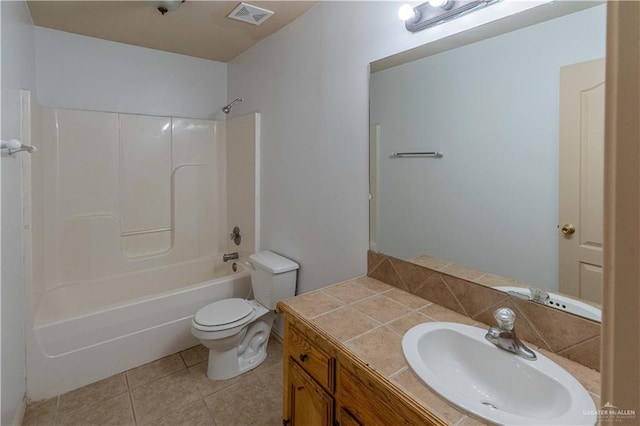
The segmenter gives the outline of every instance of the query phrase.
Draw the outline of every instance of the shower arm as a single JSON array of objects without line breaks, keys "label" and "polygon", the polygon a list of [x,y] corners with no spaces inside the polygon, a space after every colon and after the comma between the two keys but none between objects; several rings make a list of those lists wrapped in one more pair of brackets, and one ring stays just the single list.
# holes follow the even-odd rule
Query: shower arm
[{"label": "shower arm", "polygon": [[237,98],[229,104],[224,107],[223,107],[222,111],[226,114],[229,114],[234,104],[238,102],[242,102],[245,100],[242,98]]}]

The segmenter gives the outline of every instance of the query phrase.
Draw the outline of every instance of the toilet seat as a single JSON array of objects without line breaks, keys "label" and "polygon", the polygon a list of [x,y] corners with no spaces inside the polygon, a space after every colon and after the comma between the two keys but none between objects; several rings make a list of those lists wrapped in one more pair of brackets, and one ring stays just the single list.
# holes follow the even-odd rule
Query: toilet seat
[{"label": "toilet seat", "polygon": [[227,330],[231,328],[242,326],[252,321],[255,316],[256,308],[246,300],[239,298],[232,298],[214,302],[200,309],[193,317],[193,326],[203,331],[218,331]]}]

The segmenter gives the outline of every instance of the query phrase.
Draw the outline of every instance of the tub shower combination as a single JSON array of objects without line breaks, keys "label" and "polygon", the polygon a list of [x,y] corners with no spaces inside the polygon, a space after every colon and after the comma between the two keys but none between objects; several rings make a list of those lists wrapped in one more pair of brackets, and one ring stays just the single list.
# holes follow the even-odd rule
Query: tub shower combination
[{"label": "tub shower combination", "polygon": [[[29,328],[27,333],[28,397],[35,400],[51,397],[198,344],[189,329],[194,313],[212,301],[235,297],[248,298],[251,292],[250,274],[245,258],[256,250],[255,225],[256,169],[258,114],[225,121],[217,121],[45,108],[41,108],[32,123],[33,133],[40,136],[42,148],[27,169],[30,173],[31,214],[27,221],[31,229],[31,286],[27,285]],[[237,196],[227,189],[229,163],[234,163],[233,179],[248,179],[241,187],[248,190]],[[242,242],[238,247],[229,239],[229,231],[236,223],[242,230]],[[239,251],[239,260],[223,262],[222,254],[227,251]],[[227,226],[227,217],[239,218],[234,222]],[[227,146],[227,140],[232,138],[234,146]]]}]

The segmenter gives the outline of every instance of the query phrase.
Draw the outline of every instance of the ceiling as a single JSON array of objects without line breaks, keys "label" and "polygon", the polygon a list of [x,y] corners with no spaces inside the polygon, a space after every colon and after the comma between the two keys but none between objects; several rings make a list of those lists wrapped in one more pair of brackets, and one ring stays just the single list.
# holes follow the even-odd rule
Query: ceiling
[{"label": "ceiling", "polygon": [[27,1],[35,25],[107,40],[171,52],[223,62],[227,62],[246,50],[262,39],[277,31],[313,7],[318,2],[306,1],[247,1],[247,3],[274,11],[274,15],[258,26],[233,20],[226,17],[241,1],[208,1],[188,0],[175,11],[162,15],[150,1]]}]

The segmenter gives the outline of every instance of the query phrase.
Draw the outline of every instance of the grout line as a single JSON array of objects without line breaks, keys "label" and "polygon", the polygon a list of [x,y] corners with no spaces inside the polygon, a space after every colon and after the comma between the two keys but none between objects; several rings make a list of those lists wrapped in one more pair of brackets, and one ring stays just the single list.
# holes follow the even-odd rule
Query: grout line
[{"label": "grout line", "polygon": [[385,327],[381,324],[375,327],[350,339],[343,342],[341,343],[344,345],[345,345],[360,337],[364,336],[373,332],[374,331],[378,330],[380,328]]},{"label": "grout line", "polygon": [[[178,373],[186,371],[188,374],[188,368],[185,363],[180,354],[180,352],[177,352],[170,355],[163,357],[142,365],[123,372],[125,374],[132,371],[143,367],[157,362],[161,360],[166,359],[175,355],[179,355],[178,356],[182,362],[183,369],[178,368],[178,369],[162,375],[154,378],[148,382],[146,382],[131,389],[135,389],[146,386],[150,384],[160,380]],[[128,374],[127,377],[128,380]]]},{"label": "grout line", "polygon": [[[464,313],[456,312],[463,315],[471,319],[473,319],[468,313],[464,306],[460,301],[456,295],[451,289],[445,278],[441,277],[440,278],[441,280],[444,284],[447,290],[448,290],[460,307]],[[459,280],[458,276],[453,278],[458,278]]]},{"label": "grout line", "polygon": [[[375,322],[377,324],[382,325],[384,324],[380,321],[376,319],[361,311],[354,307],[350,307],[360,314],[363,315],[367,318]],[[365,333],[362,334],[366,334],[366,331]],[[378,327],[377,325],[376,328]],[[371,331],[370,329],[369,331]]]},{"label": "grout line", "polygon": [[322,313],[308,318],[311,320],[316,319],[321,316],[337,311],[340,309],[342,309],[348,305],[343,305],[339,307]]},{"label": "grout line", "polygon": [[[441,322],[423,313],[418,310],[412,310],[412,311],[385,323],[383,325],[390,329],[390,330],[396,332],[397,334],[401,334],[395,330],[390,328],[390,325],[399,320],[409,316],[413,314],[417,314],[426,317],[426,319],[430,320],[434,322]],[[420,324],[422,323],[418,323],[416,324]]]},{"label": "grout line", "polygon": [[394,288],[397,288],[374,278],[367,276],[363,276],[365,277],[358,277],[361,278],[369,278],[373,280],[379,281],[391,287],[393,287],[392,288],[381,291],[371,289],[364,284],[359,282],[358,283],[356,279],[352,282],[357,286],[366,290],[373,292],[377,294],[381,294],[390,291]]},{"label": "grout line", "polygon": [[412,310],[412,311],[405,313],[386,322],[382,323],[382,325],[387,326],[395,322],[412,314],[417,312],[416,310]]},{"label": "grout line", "polygon": [[561,351],[555,352],[559,355],[564,356],[562,354],[577,347],[578,346],[587,343],[592,340],[600,339],[600,335],[596,335],[596,336],[591,337],[574,344],[563,349]]},{"label": "grout line", "polygon": [[182,356],[182,352],[180,352],[179,355],[183,363],[188,370],[189,366],[186,363],[186,361],[183,355]]},{"label": "grout line", "polygon": [[384,255],[381,255],[382,259],[378,262],[378,264],[369,270],[368,265],[367,266],[368,271],[367,272],[366,276],[370,276],[370,274],[374,273],[384,262],[384,261],[388,259],[388,257]]},{"label": "grout line", "polygon": [[395,273],[402,284],[404,285],[405,289],[400,289],[410,293],[411,293],[410,289],[406,282],[404,280],[401,275],[398,271],[394,263],[391,259],[391,257],[387,257],[392,269]]},{"label": "grout line", "polygon": [[134,406],[131,389],[129,383],[128,376],[125,371],[124,377],[125,375],[125,380],[127,387],[127,391],[129,398],[134,421],[134,422],[137,426],[138,423],[135,411]]},{"label": "grout line", "polygon": [[[364,297],[358,300],[346,304],[346,306],[354,307],[354,305],[358,304],[365,301],[376,298],[382,296],[382,293],[375,293],[375,294],[367,296]],[[357,308],[353,308],[356,309],[357,311]]]},{"label": "grout line", "polygon": [[56,403],[56,407],[54,419],[54,425],[57,425],[60,411],[59,405],[60,407],[60,395],[59,395],[55,398],[57,398]]},{"label": "grout line", "polygon": [[342,304],[343,306],[347,304],[336,297],[325,291],[326,287],[325,287],[322,292],[325,296],[327,296],[336,301]]},{"label": "grout line", "polygon": [[463,415],[463,417],[456,422],[454,426],[458,426],[462,424],[468,417],[469,416]]},{"label": "grout line", "polygon": [[419,283],[414,291],[414,292],[409,293],[416,295],[416,292],[420,290],[435,276],[437,278],[436,274],[440,276],[440,271],[431,270],[431,274],[428,275],[424,280]]},{"label": "grout line", "polygon": [[[433,303],[433,302],[428,301],[425,299],[424,299],[427,303],[424,305],[418,308],[415,308],[415,311],[418,312],[422,309],[426,308],[434,304]],[[419,297],[418,295],[417,297]]]},{"label": "grout line", "polygon": [[[540,339],[544,344],[548,350],[554,353],[557,353],[550,344],[545,337],[542,332],[539,331],[534,322],[530,320],[527,314],[521,309],[511,295],[506,295],[509,297],[509,301],[512,303],[515,308],[517,316],[520,315],[529,325],[533,331]],[[500,303],[499,301],[496,305]]]},{"label": "grout line", "polygon": [[397,336],[403,337],[404,334],[402,334],[399,332],[393,329],[385,324],[384,327],[385,327],[391,332],[394,334],[399,335]]},{"label": "grout line", "polygon": [[356,308],[353,308],[364,315],[383,325],[388,325],[392,323],[413,313],[418,313],[422,315],[427,316],[425,313],[420,312],[420,310],[432,304],[430,302],[426,305],[422,306],[419,308],[413,308],[402,303],[392,299],[396,303],[404,307],[410,310],[402,314],[401,315],[391,319],[389,321],[383,322],[372,317],[361,311]]},{"label": "grout line", "polygon": [[[213,422],[213,426],[217,424],[212,411],[207,403],[206,404],[205,398],[202,394],[198,388],[198,392],[200,393],[202,402],[203,402],[211,420]],[[217,392],[215,392],[208,396],[214,395]]]},{"label": "grout line", "polygon": [[447,322],[445,321],[439,320],[431,316],[427,315],[423,313],[423,315],[424,315],[428,318],[435,322]]},{"label": "grout line", "polygon": [[357,304],[364,301],[378,297],[383,295],[383,293],[376,292],[373,294],[369,295],[357,300],[350,302],[345,302],[330,294],[324,293],[327,296],[342,304],[343,305],[337,308],[315,316],[311,318],[317,318],[317,317],[337,310],[345,307],[349,307],[353,308],[353,305]]},{"label": "grout line", "polygon": [[[185,350],[181,351],[180,351],[177,353],[179,357],[182,362],[183,366],[187,369],[188,369],[188,367],[184,358],[182,355],[183,352],[187,350],[186,348]],[[173,355],[168,355],[171,356]],[[167,358],[169,357],[164,357]],[[187,348],[189,349],[191,348]]]},{"label": "grout line", "polygon": [[404,366],[399,370],[393,373],[387,377],[390,380],[394,379],[394,378],[403,373],[409,369],[409,366]]}]

